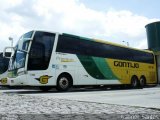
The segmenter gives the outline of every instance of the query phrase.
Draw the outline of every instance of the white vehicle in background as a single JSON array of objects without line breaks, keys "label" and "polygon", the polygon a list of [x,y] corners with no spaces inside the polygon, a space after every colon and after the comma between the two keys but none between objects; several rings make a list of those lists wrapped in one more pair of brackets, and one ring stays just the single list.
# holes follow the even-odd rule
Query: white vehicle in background
[{"label": "white vehicle in background", "polygon": [[[86,38],[79,36],[62,33],[63,34],[43,31],[31,31],[21,36],[14,50],[9,67],[8,72],[9,72],[8,76],[9,86],[38,86],[41,90],[46,91],[52,88],[52,87],[56,87],[58,91],[64,91],[68,90],[72,86],[89,86],[112,85],[128,85],[134,88],[141,87],[143,88],[146,85],[150,85],[157,84],[156,65],[155,58],[153,52],[145,50],[141,50],[108,42],[95,39]],[[4,55],[6,50],[10,47],[6,47],[4,50]]]},{"label": "white vehicle in background", "polygon": [[[8,84],[7,77],[8,73],[7,69],[8,71],[9,60],[11,59],[3,57],[3,52],[1,52],[0,55],[0,86],[7,86]],[[6,52],[6,54],[5,52],[6,56],[10,56],[11,54],[11,52]]]}]

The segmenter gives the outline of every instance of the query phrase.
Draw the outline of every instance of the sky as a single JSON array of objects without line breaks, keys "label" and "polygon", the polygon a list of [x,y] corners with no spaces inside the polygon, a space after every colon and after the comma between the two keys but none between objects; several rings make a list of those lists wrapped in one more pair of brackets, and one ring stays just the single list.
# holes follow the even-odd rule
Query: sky
[{"label": "sky", "polygon": [[152,22],[160,21],[160,14],[158,14],[159,10],[160,1],[158,0],[101,0],[0,0],[0,51],[3,51],[4,47],[11,46],[11,41],[7,38],[12,37],[14,41],[15,46],[20,36],[26,32],[33,30],[43,30],[47,31],[64,33],[68,33],[91,38],[99,39],[120,44],[127,45],[127,41],[130,47],[142,49],[147,49],[147,40],[146,36],[145,25]]}]

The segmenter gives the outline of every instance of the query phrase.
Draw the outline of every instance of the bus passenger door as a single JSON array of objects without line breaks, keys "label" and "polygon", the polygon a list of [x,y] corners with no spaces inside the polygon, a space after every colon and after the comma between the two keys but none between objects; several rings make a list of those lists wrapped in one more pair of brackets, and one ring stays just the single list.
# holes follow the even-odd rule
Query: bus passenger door
[{"label": "bus passenger door", "polygon": [[36,44],[34,43],[33,43],[29,54],[28,65],[28,73],[29,75],[27,79],[29,80],[31,85],[38,85],[42,86],[47,85],[53,85],[53,82],[55,78],[55,71],[54,69],[50,70],[52,66],[53,65],[49,64],[51,60],[50,61],[51,56],[51,52],[47,49],[47,45],[43,44],[44,43],[38,42],[36,40]]}]

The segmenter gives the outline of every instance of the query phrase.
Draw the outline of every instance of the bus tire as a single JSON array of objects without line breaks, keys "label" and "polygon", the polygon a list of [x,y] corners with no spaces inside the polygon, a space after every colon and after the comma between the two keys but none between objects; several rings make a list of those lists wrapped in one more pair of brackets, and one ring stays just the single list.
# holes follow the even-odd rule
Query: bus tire
[{"label": "bus tire", "polygon": [[56,89],[59,91],[67,91],[70,87],[71,89],[72,83],[72,77],[70,75],[66,74],[63,74],[59,76],[57,80],[57,84]]},{"label": "bus tire", "polygon": [[146,78],[143,76],[141,76],[140,81],[140,87],[143,88],[146,84]]},{"label": "bus tire", "polygon": [[134,75],[133,77],[132,75],[131,82],[131,87],[135,89],[136,88],[137,88],[139,84],[138,83],[138,77]]},{"label": "bus tire", "polygon": [[40,86],[39,89],[44,92],[47,92],[53,88],[49,86]]}]

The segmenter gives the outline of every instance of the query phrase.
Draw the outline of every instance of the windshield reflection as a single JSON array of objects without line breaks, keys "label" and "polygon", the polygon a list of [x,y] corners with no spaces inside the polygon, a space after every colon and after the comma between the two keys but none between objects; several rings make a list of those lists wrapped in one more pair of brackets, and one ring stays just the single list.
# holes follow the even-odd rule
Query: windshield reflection
[{"label": "windshield reflection", "polygon": [[10,61],[9,68],[9,70],[12,70],[22,68],[25,66],[26,52],[22,51],[16,50],[14,55]]},{"label": "windshield reflection", "polygon": [[[11,59],[10,60],[9,66],[8,70],[10,71],[12,70],[16,70],[20,68],[24,68],[25,66],[25,62],[28,49],[28,48],[32,34],[34,32],[30,31],[32,32],[27,33],[22,36],[18,42],[18,44],[16,45],[14,53]],[[25,38],[26,36],[27,38],[27,39]]]},{"label": "windshield reflection", "polygon": [[26,53],[25,52],[17,51],[16,55],[16,59],[15,62],[16,66],[14,66],[18,69],[24,67],[25,63]]}]

